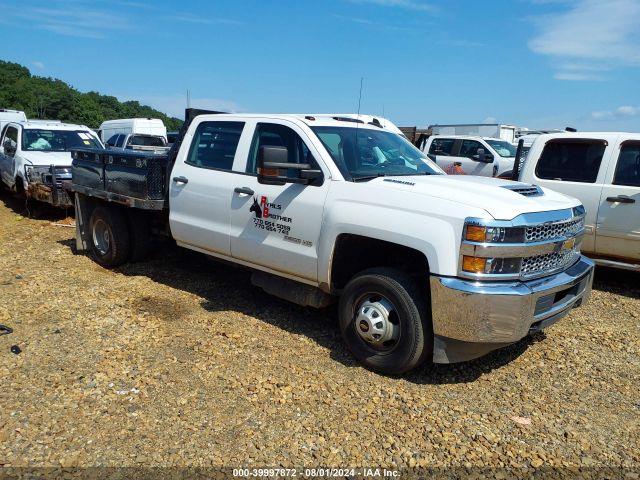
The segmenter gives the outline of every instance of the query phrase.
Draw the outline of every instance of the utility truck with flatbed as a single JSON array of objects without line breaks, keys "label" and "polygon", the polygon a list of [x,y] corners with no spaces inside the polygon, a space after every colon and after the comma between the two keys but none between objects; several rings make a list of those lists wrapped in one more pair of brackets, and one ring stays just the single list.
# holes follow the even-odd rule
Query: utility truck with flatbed
[{"label": "utility truck with flatbed", "polygon": [[213,114],[188,110],[181,134],[167,155],[82,148],[74,152],[72,189],[75,196],[78,251],[89,250],[99,264],[109,268],[144,256],[151,234],[168,234],[181,246],[252,269],[252,282],[270,293],[304,306],[323,307],[338,301],[339,322],[344,341],[357,359],[369,368],[389,374],[403,373],[427,361],[450,363],[472,359],[519,340],[552,324],[588,299],[593,279],[593,262],[580,255],[585,210],[579,201],[543,188],[495,178],[448,175],[403,137],[377,122],[327,115]]}]

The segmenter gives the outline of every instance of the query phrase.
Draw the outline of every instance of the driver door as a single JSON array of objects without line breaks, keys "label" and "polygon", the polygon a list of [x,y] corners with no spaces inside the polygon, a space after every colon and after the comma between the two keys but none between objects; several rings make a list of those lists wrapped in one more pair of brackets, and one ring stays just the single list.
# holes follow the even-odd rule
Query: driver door
[{"label": "driver door", "polygon": [[462,164],[462,168],[465,174],[470,175],[485,176],[492,177],[494,172],[494,163],[486,163],[478,160],[478,150],[483,148],[486,154],[490,155],[491,153],[488,147],[477,141],[467,139],[462,141],[461,148],[460,146],[459,160]]},{"label": "driver door", "polygon": [[619,154],[617,159],[613,159],[612,168],[608,169],[606,181],[603,186],[598,215],[596,234],[596,253],[606,256],[632,260],[636,262],[640,261],[640,141],[625,141],[617,150]]},{"label": "driver door", "polygon": [[13,187],[15,180],[15,150],[13,152],[8,152],[6,147],[11,144],[14,149],[17,149],[18,141],[18,129],[15,127],[10,125],[5,128],[4,133],[0,142],[0,177],[5,184],[10,187]]},{"label": "driver door", "polygon": [[[234,258],[286,274],[316,282],[318,277],[318,242],[322,225],[324,204],[328,191],[328,171],[315,159],[320,157],[305,133],[294,123],[283,120],[266,119],[256,123],[245,169],[245,175],[235,176],[231,202],[231,253]],[[283,185],[259,184],[257,176],[257,156],[261,146],[287,147],[288,163],[307,163],[323,171],[324,178],[309,185],[290,183]],[[295,170],[288,170],[288,176],[296,176]]]}]

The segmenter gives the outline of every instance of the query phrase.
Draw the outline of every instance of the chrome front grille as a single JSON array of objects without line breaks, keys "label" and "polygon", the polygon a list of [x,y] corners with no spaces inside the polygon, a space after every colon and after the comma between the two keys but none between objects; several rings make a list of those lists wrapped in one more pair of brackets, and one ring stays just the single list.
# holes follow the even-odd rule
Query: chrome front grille
[{"label": "chrome front grille", "polygon": [[578,248],[562,251],[557,253],[553,253],[523,258],[521,268],[521,277],[526,278],[561,270],[568,267],[577,261],[580,256],[580,252]]},{"label": "chrome front grille", "polygon": [[584,223],[584,217],[580,217],[566,221],[556,222],[530,226],[525,227],[525,238],[527,243],[534,242],[546,241],[564,237],[569,237],[575,235],[583,229]]},{"label": "chrome front grille", "polygon": [[61,187],[63,182],[72,179],[72,172],[70,167],[57,167],[55,168],[56,180],[56,185],[57,187]]}]

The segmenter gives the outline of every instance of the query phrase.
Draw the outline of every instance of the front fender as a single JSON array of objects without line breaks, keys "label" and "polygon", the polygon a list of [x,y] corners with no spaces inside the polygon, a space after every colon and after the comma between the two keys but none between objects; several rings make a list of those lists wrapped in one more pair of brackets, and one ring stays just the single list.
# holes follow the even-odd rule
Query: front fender
[{"label": "front fender", "polygon": [[[426,213],[409,208],[403,209],[380,205],[374,205],[351,201],[343,200],[330,203],[325,210],[324,224],[319,245],[319,283],[329,285],[332,260],[337,238],[342,234],[352,234],[393,243],[414,249],[424,254],[429,264],[431,273],[452,276],[457,274],[460,240],[465,217],[456,218],[443,214]],[[443,213],[448,210],[443,205]]]}]

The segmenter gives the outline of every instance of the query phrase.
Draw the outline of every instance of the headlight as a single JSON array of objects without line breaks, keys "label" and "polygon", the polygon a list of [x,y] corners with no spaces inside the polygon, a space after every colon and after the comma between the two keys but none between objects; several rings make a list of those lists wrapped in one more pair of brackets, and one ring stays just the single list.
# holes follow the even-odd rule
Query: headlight
[{"label": "headlight", "polygon": [[520,272],[522,258],[490,258],[478,257],[463,255],[462,268],[464,272],[476,274],[516,274]]},{"label": "headlight", "polygon": [[45,176],[50,174],[50,166],[39,166],[27,165],[25,168],[27,180],[31,183],[38,182],[43,182]]},{"label": "headlight", "polygon": [[524,241],[525,235],[525,229],[521,227],[492,227],[470,224],[465,224],[464,239],[467,241],[479,243],[520,243]]}]

